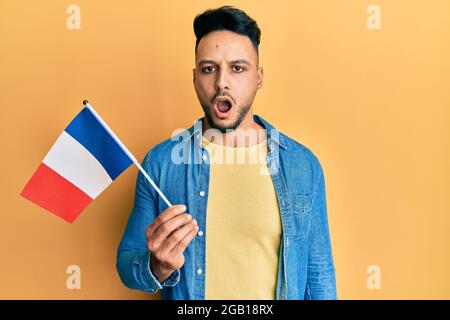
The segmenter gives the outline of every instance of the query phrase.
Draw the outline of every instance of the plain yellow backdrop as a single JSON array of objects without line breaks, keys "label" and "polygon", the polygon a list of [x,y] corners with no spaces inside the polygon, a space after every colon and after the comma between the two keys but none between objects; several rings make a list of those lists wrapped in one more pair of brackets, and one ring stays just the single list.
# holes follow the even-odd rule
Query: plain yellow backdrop
[{"label": "plain yellow backdrop", "polygon": [[[191,26],[195,15],[208,8],[226,4],[237,5],[257,20],[262,30],[260,60],[265,72],[265,82],[253,105],[255,112],[268,120],[283,132],[310,148],[320,159],[325,171],[329,219],[337,276],[338,295],[342,299],[450,299],[450,111],[450,6],[448,0],[418,1],[265,1],[87,1],[42,1],[0,0],[0,66],[1,168],[0,191],[2,203],[0,226],[0,299],[159,298],[123,287],[115,269],[116,250],[132,206],[137,169],[133,166],[124,173],[90,205],[72,226],[18,195],[60,133],[82,107],[81,102],[86,97],[139,160],[157,143],[169,137],[175,128],[188,128],[202,113],[192,85],[195,37]],[[67,290],[66,267],[77,264],[81,269],[81,290]],[[73,3],[81,9],[81,30],[71,30],[66,27],[67,9]],[[369,30],[366,25],[369,14],[365,11],[373,3],[381,8],[381,30]],[[381,289],[369,290],[367,268],[371,265],[379,266],[381,273]]]}]

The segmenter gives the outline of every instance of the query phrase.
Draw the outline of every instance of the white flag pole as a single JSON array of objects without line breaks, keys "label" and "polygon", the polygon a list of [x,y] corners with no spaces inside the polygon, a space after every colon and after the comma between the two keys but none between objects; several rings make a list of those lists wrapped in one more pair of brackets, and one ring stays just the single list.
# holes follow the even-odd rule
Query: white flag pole
[{"label": "white flag pole", "polygon": [[151,185],[157,192],[168,206],[172,206],[172,205],[150,177],[137,160],[120,140],[103,120],[91,106],[87,100],[84,100],[83,103],[92,113],[95,117],[116,142],[132,161],[136,165],[147,180],[149,181]]}]

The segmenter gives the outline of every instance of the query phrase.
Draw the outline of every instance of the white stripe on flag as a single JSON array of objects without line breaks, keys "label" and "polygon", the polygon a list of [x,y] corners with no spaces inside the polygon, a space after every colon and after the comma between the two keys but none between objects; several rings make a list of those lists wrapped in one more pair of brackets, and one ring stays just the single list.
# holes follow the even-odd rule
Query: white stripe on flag
[{"label": "white stripe on flag", "polygon": [[65,131],[63,131],[42,162],[79,188],[93,199],[97,197],[112,181],[109,175],[97,159],[82,145]]}]

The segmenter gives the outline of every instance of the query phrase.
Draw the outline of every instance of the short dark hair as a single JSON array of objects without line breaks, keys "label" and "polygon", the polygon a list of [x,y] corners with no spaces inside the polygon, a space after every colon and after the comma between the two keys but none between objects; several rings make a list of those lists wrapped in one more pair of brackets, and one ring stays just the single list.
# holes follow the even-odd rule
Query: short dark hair
[{"label": "short dark hair", "polygon": [[214,9],[209,9],[196,16],[193,23],[196,39],[195,52],[201,39],[201,38],[211,32],[221,30],[228,30],[243,35],[248,36],[252,42],[258,54],[258,48],[260,41],[261,32],[255,20],[250,17],[243,11],[231,6],[224,6]]}]

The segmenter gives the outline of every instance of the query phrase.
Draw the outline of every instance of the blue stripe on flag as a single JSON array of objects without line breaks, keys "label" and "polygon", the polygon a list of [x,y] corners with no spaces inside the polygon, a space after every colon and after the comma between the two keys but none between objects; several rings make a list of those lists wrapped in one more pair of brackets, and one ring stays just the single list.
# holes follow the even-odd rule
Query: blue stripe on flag
[{"label": "blue stripe on flag", "polygon": [[70,123],[65,130],[69,134],[88,150],[100,163],[105,169],[111,178],[113,180],[132,164],[132,160],[127,155],[104,128],[87,107],[85,107]]}]

